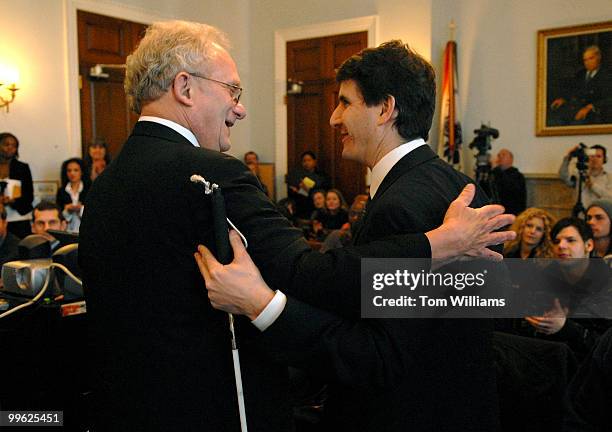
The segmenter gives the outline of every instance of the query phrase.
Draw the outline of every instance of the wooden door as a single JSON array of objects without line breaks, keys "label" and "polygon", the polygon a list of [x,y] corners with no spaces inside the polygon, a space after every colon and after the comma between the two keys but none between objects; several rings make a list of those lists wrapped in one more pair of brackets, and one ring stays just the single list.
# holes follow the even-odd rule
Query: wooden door
[{"label": "wooden door", "polygon": [[[81,122],[83,155],[86,154],[88,144],[98,138],[104,138],[108,144],[111,155],[116,155],[127,138],[139,116],[129,110],[123,86],[125,71],[123,67],[127,57],[135,48],[144,34],[146,25],[86,12],[78,11],[77,15],[81,111]],[[106,76],[95,77],[90,75],[90,69],[97,64],[110,66],[101,69]]]},{"label": "wooden door", "polygon": [[332,186],[341,190],[349,204],[357,194],[363,193],[365,189],[365,167],[355,162],[341,160],[342,149],[338,134],[329,126],[329,119],[337,103],[338,87],[335,81],[335,70],[344,60],[367,46],[367,31],[291,42],[287,42],[287,78],[302,82],[302,93],[288,95],[287,100],[288,126],[288,170],[300,165],[299,157],[306,150],[312,150],[318,155],[318,166],[330,176]]}]

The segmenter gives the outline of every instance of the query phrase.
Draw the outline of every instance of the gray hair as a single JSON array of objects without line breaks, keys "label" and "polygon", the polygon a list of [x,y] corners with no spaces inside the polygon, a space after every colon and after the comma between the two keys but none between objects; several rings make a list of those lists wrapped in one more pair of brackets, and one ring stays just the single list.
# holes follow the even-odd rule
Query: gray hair
[{"label": "gray hair", "polygon": [[124,86],[130,108],[137,113],[141,112],[143,102],[154,101],[163,95],[170,87],[176,75],[181,71],[196,72],[201,67],[207,68],[213,46],[217,45],[223,48],[228,48],[228,42],[224,33],[214,27],[205,24],[182,21],[155,22],[147,28],[145,35],[134,52],[127,57],[127,64]]}]

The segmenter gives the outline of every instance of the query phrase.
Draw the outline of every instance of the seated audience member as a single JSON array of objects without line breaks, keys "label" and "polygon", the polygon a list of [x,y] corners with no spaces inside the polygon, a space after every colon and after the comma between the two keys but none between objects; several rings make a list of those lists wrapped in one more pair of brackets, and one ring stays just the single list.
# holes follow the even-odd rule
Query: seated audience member
[{"label": "seated audience member", "polygon": [[50,230],[66,230],[66,222],[60,209],[54,204],[47,201],[41,201],[33,210],[32,224],[31,225],[33,234],[38,234],[43,236],[51,242],[51,249],[53,250],[59,246],[59,241],[46,231]]},{"label": "seated audience member", "polygon": [[4,205],[7,213],[8,230],[20,238],[29,235],[33,196],[33,185],[31,172],[28,164],[18,160],[19,156],[19,141],[16,136],[8,132],[0,133],[0,180],[2,180],[2,192],[0,195],[1,201]]},{"label": "seated audience member", "polygon": [[593,256],[603,257],[612,253],[612,243],[610,240],[610,235],[612,208],[612,200],[602,200],[595,200],[587,210],[586,215],[586,221],[593,231],[594,245]]},{"label": "seated audience member", "polygon": [[288,196],[296,202],[296,212],[298,218],[307,219],[314,210],[311,197],[311,192],[317,189],[322,189],[326,190],[330,187],[329,178],[326,174],[317,168],[317,158],[314,152],[310,151],[305,151],[301,156],[301,166],[292,170],[287,174]]},{"label": "seated audience member", "polygon": [[314,216],[313,221],[313,231],[319,239],[323,239],[327,234],[333,230],[342,228],[343,225],[348,222],[348,215],[346,202],[340,191],[336,189],[329,189],[326,194],[326,206],[325,211],[318,210]]},{"label": "seated audience member", "polygon": [[568,432],[584,432],[609,431],[612,427],[612,329],[608,329],[581,365],[570,383],[567,393],[567,407],[563,431]]},{"label": "seated audience member", "polygon": [[8,231],[7,226],[8,225],[7,218],[7,214],[6,210],[2,204],[0,204],[0,268],[4,263],[18,259],[18,246],[20,239]]},{"label": "seated audience member", "polygon": [[552,229],[551,234],[554,256],[559,260],[550,265],[544,272],[547,284],[553,286],[560,298],[555,298],[551,308],[541,316],[531,316],[524,318],[533,328],[535,336],[554,341],[566,343],[574,352],[579,360],[583,359],[588,352],[595,344],[601,334],[611,325],[612,321],[602,318],[596,318],[611,308],[612,293],[609,281],[609,269],[601,258],[588,258],[593,248],[593,235],[591,229],[583,220],[575,218],[565,218],[558,221]]},{"label": "seated audience member", "polygon": [[90,186],[90,180],[83,177],[84,171],[84,162],[79,158],[72,158],[63,162],[61,169],[61,177],[62,185],[57,193],[56,200],[58,206],[62,211],[64,217],[67,223],[67,230],[78,233],[84,208],[83,202]]},{"label": "seated audience member", "polygon": [[360,220],[366,205],[367,196],[365,200],[361,199],[362,195],[358,195],[351,206],[348,213],[348,222],[346,223],[339,229],[331,231],[327,237],[326,237],[320,250],[323,253],[328,250],[343,247],[351,243],[353,232],[356,222]]},{"label": "seated audience member", "polygon": [[[600,145],[594,145],[589,148],[595,152],[589,156],[587,178],[583,184],[582,195],[582,203],[586,209],[597,199],[612,199],[612,176],[604,170],[604,165],[607,161],[607,151],[605,147]],[[576,189],[576,195],[578,191],[578,173],[574,164],[570,167],[571,154],[578,150],[579,146],[575,146],[567,152],[562,161],[559,171],[559,176],[567,185]]]},{"label": "seated audience member", "polygon": [[552,245],[550,238],[551,229],[554,223],[554,217],[549,213],[544,210],[537,208],[530,208],[519,214],[515,221],[511,226],[510,230],[518,233],[515,239],[505,244],[504,249],[504,257],[509,258],[550,258],[553,256]]},{"label": "seated audience member", "polygon": [[520,214],[526,207],[526,200],[527,196],[525,179],[523,175],[517,168],[513,166],[513,154],[507,149],[500,149],[494,162],[494,167],[492,171],[493,185],[496,189],[500,204],[504,206],[507,212],[516,215]]},{"label": "seated audience member", "polygon": [[311,221],[316,215],[319,210],[325,212],[326,210],[326,193],[323,189],[319,189],[312,192],[312,199],[314,210],[310,217]]},{"label": "seated audience member", "polygon": [[106,141],[98,137],[94,142],[89,144],[87,153],[84,158],[85,167],[85,176],[91,181],[95,180],[111,162],[111,156]]},{"label": "seated audience member", "polygon": [[267,187],[261,180],[259,173],[259,159],[257,153],[250,151],[244,154],[244,162],[252,173],[257,177],[266,195],[270,195],[269,194]]}]

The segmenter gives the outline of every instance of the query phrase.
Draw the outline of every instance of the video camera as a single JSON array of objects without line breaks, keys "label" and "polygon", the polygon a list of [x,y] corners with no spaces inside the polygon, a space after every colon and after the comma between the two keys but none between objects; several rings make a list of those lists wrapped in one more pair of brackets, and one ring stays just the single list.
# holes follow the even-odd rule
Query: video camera
[{"label": "video camera", "polygon": [[491,149],[490,138],[497,139],[499,136],[499,130],[482,124],[480,129],[473,130],[476,135],[473,141],[469,145],[469,149],[477,148],[478,152],[478,155],[485,155]]},{"label": "video camera", "polygon": [[569,159],[575,158],[577,159],[576,164],[577,170],[583,173],[587,171],[589,158],[591,155],[595,153],[595,150],[586,148],[588,147],[583,143],[579,143],[578,148],[573,151],[569,154]]}]

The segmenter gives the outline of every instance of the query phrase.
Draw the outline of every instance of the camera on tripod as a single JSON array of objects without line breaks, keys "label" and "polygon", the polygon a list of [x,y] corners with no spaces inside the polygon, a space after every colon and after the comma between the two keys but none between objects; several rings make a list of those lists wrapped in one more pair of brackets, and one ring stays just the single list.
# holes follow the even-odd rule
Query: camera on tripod
[{"label": "camera on tripod", "polygon": [[473,141],[469,145],[470,149],[476,148],[478,151],[478,155],[485,155],[491,149],[490,138],[497,139],[499,136],[499,130],[482,124],[480,129],[473,130],[476,135]]},{"label": "camera on tripod", "polygon": [[575,158],[577,159],[576,163],[576,167],[579,172],[583,175],[588,169],[588,165],[589,157],[597,152],[595,149],[588,149],[584,143],[579,143],[579,146],[573,151],[569,154],[569,159]]},{"label": "camera on tripod", "polygon": [[494,202],[499,202],[499,195],[493,179],[490,160],[491,156],[489,152],[491,149],[491,139],[495,139],[499,137],[499,130],[482,124],[480,128],[473,131],[476,135],[473,141],[469,144],[469,148],[478,150],[475,156],[476,160],[475,173],[475,182],[480,185],[492,200]]}]

